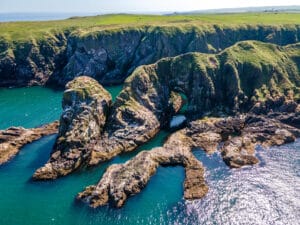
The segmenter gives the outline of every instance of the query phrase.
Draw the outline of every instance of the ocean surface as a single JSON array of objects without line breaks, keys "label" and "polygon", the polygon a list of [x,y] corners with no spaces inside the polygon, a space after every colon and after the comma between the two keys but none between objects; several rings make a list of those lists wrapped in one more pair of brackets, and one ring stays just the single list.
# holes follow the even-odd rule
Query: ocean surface
[{"label": "ocean surface", "polygon": [[19,12],[21,13],[0,13],[0,22],[4,22],[21,21],[39,21],[58,20],[65,19],[76,16],[94,16],[100,14],[98,13],[83,13],[79,12],[65,13],[38,13],[40,12],[32,13],[25,13]]},{"label": "ocean surface", "polygon": [[[0,225],[35,225],[62,224],[66,225],[97,224],[103,225],[126,224],[178,224],[247,225],[280,225],[298,225],[300,220],[300,141],[287,145],[266,150],[258,148],[258,153],[261,163],[257,165],[240,169],[227,169],[218,153],[208,156],[200,149],[195,150],[194,154],[202,161],[206,168],[206,179],[210,188],[207,196],[200,200],[194,201],[185,201],[182,197],[183,189],[184,171],[182,167],[160,167],[143,191],[139,194],[130,198],[122,209],[115,209],[108,206],[96,209],[92,209],[81,203],[76,202],[74,198],[85,186],[97,183],[107,167],[114,163],[122,163],[133,157],[140,149],[150,149],[155,146],[161,146],[168,133],[162,130],[157,137],[136,151],[119,156],[108,162],[84,171],[79,171],[66,177],[54,181],[40,182],[32,182],[31,177],[35,170],[44,164],[48,158],[56,135],[46,137],[24,147],[18,155],[8,163],[0,167]],[[33,127],[59,118],[62,92],[55,91],[40,87],[9,89],[0,89],[0,130],[12,125],[22,125],[26,127]],[[114,87],[109,89],[114,96],[119,92],[121,87]]]}]

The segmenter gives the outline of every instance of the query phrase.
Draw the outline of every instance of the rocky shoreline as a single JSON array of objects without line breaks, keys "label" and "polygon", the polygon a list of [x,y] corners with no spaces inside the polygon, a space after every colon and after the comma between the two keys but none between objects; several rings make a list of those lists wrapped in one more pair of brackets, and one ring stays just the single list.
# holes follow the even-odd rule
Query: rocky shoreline
[{"label": "rocky shoreline", "polygon": [[258,144],[266,147],[293,142],[300,134],[300,109],[299,105],[300,85],[299,65],[300,45],[296,44],[285,46],[281,46],[252,41],[238,43],[217,54],[189,53],[175,57],[165,58],[153,64],[138,67],[125,81],[123,89],[113,104],[110,95],[94,78],[86,76],[77,77],[66,85],[62,103],[63,109],[57,138],[48,162],[34,173],[33,180],[50,180],[67,175],[83,167],[93,166],[108,160],[122,153],[132,151],[153,138],[160,130],[169,125],[172,119],[181,109],[185,101],[181,94],[186,95],[187,105],[185,127],[172,133],[161,147],[140,153],[124,164],[113,165],[108,168],[98,184],[87,187],[84,191],[78,194],[77,199],[87,202],[93,208],[109,203],[116,207],[122,207],[129,197],[140,192],[146,185],[159,166],[180,165],[185,168],[184,199],[200,199],[209,191],[204,177],[205,169],[201,162],[195,158],[192,152],[195,148],[202,148],[208,155],[219,150],[225,163],[232,168],[239,168],[246,165],[252,165],[259,162],[255,155],[255,149]]},{"label": "rocky shoreline", "polygon": [[59,124],[57,123],[59,122],[54,122],[49,124],[41,126],[41,127],[29,129],[26,129],[22,127],[11,127],[5,130],[0,131],[0,165],[1,165],[7,162],[17,155],[23,146],[39,139],[45,136],[57,133]]},{"label": "rocky shoreline", "polygon": [[[177,165],[182,165],[185,169],[184,194],[184,199],[198,199],[204,196],[208,192],[208,187],[205,181],[204,174],[205,169],[200,161],[197,160],[192,153],[193,149],[200,148],[209,154],[215,151],[220,151],[224,161],[230,168],[239,168],[246,165],[252,165],[259,162],[255,155],[255,147],[261,144],[264,148],[276,145],[280,145],[295,141],[296,137],[300,137],[300,129],[280,122],[280,116],[276,118],[271,114],[262,116],[250,114],[225,119],[221,118],[212,118],[193,121],[189,123],[187,127],[171,134],[162,147],[157,148],[147,151],[143,151],[129,161],[123,164],[113,165],[109,167],[97,185],[89,186],[82,192],[78,194],[77,199],[87,202],[92,207],[98,207],[110,203],[116,207],[122,207],[129,196],[139,193],[145,187],[151,176],[155,173],[158,166]],[[288,113],[289,120],[295,119],[295,114],[299,114],[299,106],[296,112]]]}]

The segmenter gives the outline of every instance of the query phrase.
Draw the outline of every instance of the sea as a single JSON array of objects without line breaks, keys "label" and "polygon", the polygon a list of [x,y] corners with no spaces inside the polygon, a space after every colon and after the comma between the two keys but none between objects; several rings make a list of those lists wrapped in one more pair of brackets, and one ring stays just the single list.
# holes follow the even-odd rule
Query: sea
[{"label": "sea", "polygon": [[101,13],[91,12],[84,12],[86,13],[78,12],[61,13],[47,12],[31,12],[29,13],[19,12],[3,13],[4,12],[0,13],[0,22],[5,22],[24,21],[39,21],[58,20],[66,19],[68,18],[78,16],[93,16],[98,15]]},{"label": "sea", "polygon": [[[209,192],[203,199],[191,201],[183,200],[183,193],[184,169],[179,166],[160,167],[142,192],[129,198],[123,208],[117,210],[109,205],[95,209],[90,208],[86,204],[75,201],[75,196],[87,186],[97,183],[109,165],[123,163],[135,156],[138,152],[162,145],[169,133],[162,130],[155,138],[135,151],[118,156],[107,162],[95,167],[78,171],[68,176],[53,181],[39,182],[30,180],[34,171],[45,163],[48,159],[54,143],[56,136],[50,135],[25,146],[15,158],[0,167],[0,225],[7,225],[101,225],[180,224],[197,225],[201,224],[214,225],[298,225],[300,220],[300,140],[283,146],[267,149],[257,148],[257,154],[260,160],[260,164],[239,169],[229,169],[223,162],[219,153],[207,155],[200,149],[195,149],[194,153],[197,158],[202,161],[206,169],[205,177],[209,187]],[[58,119],[62,111],[61,106],[62,91],[58,91],[42,87],[0,89],[0,130],[12,126],[35,127]],[[115,99],[122,87],[117,86],[107,88]]]}]

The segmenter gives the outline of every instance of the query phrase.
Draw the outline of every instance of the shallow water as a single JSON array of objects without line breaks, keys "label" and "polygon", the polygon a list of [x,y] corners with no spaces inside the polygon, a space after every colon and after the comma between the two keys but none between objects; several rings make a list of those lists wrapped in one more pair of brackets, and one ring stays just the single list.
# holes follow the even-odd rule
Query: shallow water
[{"label": "shallow water", "polygon": [[[43,182],[32,182],[30,178],[35,170],[46,162],[55,139],[55,134],[28,145],[10,162],[0,167],[0,225],[6,225],[81,224],[248,224],[299,224],[300,218],[300,141],[284,146],[258,151],[261,163],[252,167],[231,170],[226,167],[217,153],[207,157],[201,150],[195,151],[195,155],[203,162],[206,168],[206,179],[210,188],[208,195],[200,201],[186,201],[182,199],[184,172],[182,167],[160,167],[147,186],[141,193],[129,199],[125,206],[121,209],[114,209],[107,206],[99,209],[91,209],[83,204],[73,201],[76,194],[86,186],[97,182],[100,178],[107,166],[113,163],[122,163],[134,156],[136,152],[128,153],[117,157],[109,162],[85,171],[81,171],[55,181]],[[27,127],[37,126],[40,121],[48,122],[59,117],[61,92],[40,88],[14,89],[0,90],[0,122],[1,129],[11,125],[23,125]],[[167,133],[162,131],[154,140],[139,149],[150,149],[155,146],[161,145]],[[109,89],[115,95],[119,92],[120,87]],[[27,109],[31,116],[29,118],[23,115]],[[24,90],[26,96],[30,96],[30,102],[24,95]]]}]

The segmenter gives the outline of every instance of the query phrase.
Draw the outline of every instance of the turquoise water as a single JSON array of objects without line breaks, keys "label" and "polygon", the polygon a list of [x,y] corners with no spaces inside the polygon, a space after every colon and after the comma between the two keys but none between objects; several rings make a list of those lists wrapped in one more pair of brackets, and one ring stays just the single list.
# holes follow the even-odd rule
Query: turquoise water
[{"label": "turquoise water", "polygon": [[[24,88],[8,89],[0,88],[0,129],[5,129],[11,126],[22,126],[26,128],[36,127],[42,124],[48,123],[53,121],[59,119],[61,112],[61,107],[62,91],[58,91],[46,88],[40,87],[32,87],[28,88]],[[123,86],[116,86],[114,87],[106,87],[107,90],[112,94],[112,98],[115,99],[117,95],[121,90]]]},{"label": "turquoise water", "polygon": [[28,128],[33,127],[59,119],[61,112],[61,104],[62,92],[40,87],[33,87],[29,88],[24,88],[8,89],[0,88],[0,129],[5,129],[11,126],[22,126]]},{"label": "turquoise water", "polygon": [[[206,178],[210,188],[208,195],[204,199],[197,201],[184,201],[182,198],[184,171],[181,167],[160,167],[147,186],[141,193],[129,199],[125,206],[121,209],[114,209],[108,206],[97,209],[91,209],[85,205],[74,201],[76,194],[86,186],[97,182],[109,164],[124,162],[134,156],[137,152],[121,155],[111,161],[94,168],[77,172],[69,176],[54,181],[42,182],[34,182],[30,179],[34,171],[46,162],[55,139],[55,134],[28,145],[10,162],[0,167],[0,225],[24,225],[63,224],[67,225],[94,224],[226,224],[298,224],[300,208],[300,140],[295,143],[268,150],[258,150],[261,163],[255,166],[239,170],[229,170],[224,164],[218,154],[207,156],[200,150],[195,151],[195,155],[203,162],[206,168]],[[61,93],[41,88],[29,88],[25,89],[18,89],[0,90],[0,117],[10,121],[1,127],[16,123],[30,127],[38,125],[38,121],[47,121],[59,118]],[[45,101],[35,100],[35,104],[30,108],[34,114],[32,120],[27,119],[22,123],[23,114],[28,104],[22,104],[21,98],[28,103],[28,99],[23,96],[24,90],[31,100],[40,99]],[[139,149],[147,149],[161,145],[167,133],[162,131],[154,140]],[[110,92],[118,92],[120,88],[110,88]],[[14,113],[6,114],[8,106]],[[57,99],[57,101],[50,101],[50,99]]]}]

